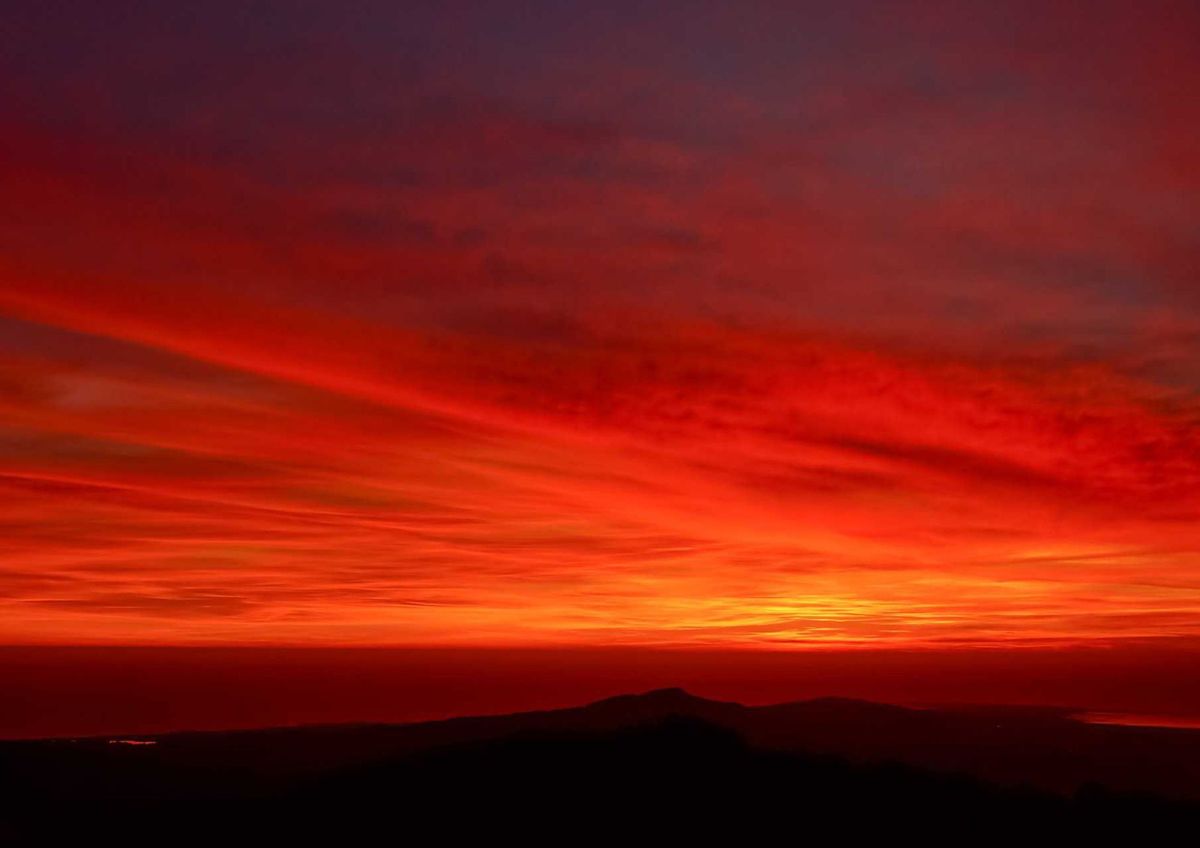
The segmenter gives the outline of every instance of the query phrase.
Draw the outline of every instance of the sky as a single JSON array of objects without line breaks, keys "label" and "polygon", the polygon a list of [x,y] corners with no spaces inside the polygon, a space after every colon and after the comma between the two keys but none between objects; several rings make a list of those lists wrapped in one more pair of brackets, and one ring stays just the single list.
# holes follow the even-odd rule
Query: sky
[{"label": "sky", "polygon": [[713,3],[59,2],[6,6],[0,84],[0,640],[11,646],[254,646],[772,651],[1195,651],[1200,644],[1200,166],[1200,9],[1189,3]]}]

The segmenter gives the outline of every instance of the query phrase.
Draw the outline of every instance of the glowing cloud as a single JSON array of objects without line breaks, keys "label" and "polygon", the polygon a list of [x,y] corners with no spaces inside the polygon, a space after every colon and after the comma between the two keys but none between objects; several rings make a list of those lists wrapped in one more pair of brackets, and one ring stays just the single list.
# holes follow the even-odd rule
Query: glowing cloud
[{"label": "glowing cloud", "polygon": [[682,4],[629,31],[631,10],[577,20],[554,6],[517,23],[519,39],[476,42],[496,22],[485,8],[405,16],[385,4],[331,29],[328,13],[258,6],[247,18],[220,4],[201,27],[166,9],[74,29],[46,9],[20,18],[24,45],[10,63],[0,145],[4,245],[0,266],[0,642],[806,646],[1061,645],[1200,638],[1200,302],[1194,280],[1200,249],[1192,203],[1198,190],[1196,10],[1169,6],[1132,24],[1117,6],[1076,18],[917,4],[887,16],[858,9],[821,16]]}]

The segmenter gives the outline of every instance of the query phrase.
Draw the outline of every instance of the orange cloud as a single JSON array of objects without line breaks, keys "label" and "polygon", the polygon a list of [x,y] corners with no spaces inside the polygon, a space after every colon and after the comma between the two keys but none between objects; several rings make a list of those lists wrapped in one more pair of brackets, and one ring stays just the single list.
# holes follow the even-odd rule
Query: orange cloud
[{"label": "orange cloud", "polygon": [[[582,54],[615,83],[567,92],[541,76],[489,87],[486,56],[443,84],[380,63],[377,79],[349,54],[319,53],[305,74],[229,56],[240,81],[163,77],[180,90],[137,106],[80,96],[83,79],[132,96],[142,85],[125,65],[44,69],[55,109],[4,116],[5,251],[0,262],[0,533],[0,642],[900,647],[1093,644],[1200,636],[1200,429],[1194,224],[1186,213],[1195,151],[1177,135],[1196,110],[1190,100],[1142,94],[1167,78],[1197,79],[1188,51],[1113,56],[1121,87],[1045,58],[1042,39],[1063,37],[1054,26],[1023,35],[1011,53],[970,22],[951,20],[955,37],[939,42],[933,18],[915,14],[904,26],[935,41],[920,55],[893,44],[871,69],[823,53],[731,68],[727,82],[705,82],[686,57],[620,74],[604,51]],[[128,46],[153,68],[171,64],[159,48]],[[659,91],[671,108],[649,108],[637,93]],[[837,37],[875,45],[878,31],[843,32]],[[182,51],[213,44],[174,32]],[[944,48],[980,42],[970,58]]]}]

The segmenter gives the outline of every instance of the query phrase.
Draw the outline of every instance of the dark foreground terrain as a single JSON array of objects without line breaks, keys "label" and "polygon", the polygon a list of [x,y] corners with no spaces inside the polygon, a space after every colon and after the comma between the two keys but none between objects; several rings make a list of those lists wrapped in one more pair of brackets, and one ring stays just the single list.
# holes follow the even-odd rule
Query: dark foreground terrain
[{"label": "dark foreground terrain", "polygon": [[568,845],[598,837],[635,843],[707,836],[797,842],[833,831],[844,836],[903,834],[963,841],[1126,838],[1139,844],[1174,844],[1200,824],[1200,732],[1083,724],[1058,711],[1021,709],[917,710],[833,698],[756,708],[696,698],[680,690],[662,690],[564,710],[406,725],[346,725],[112,739],[49,740],[0,743],[0,844],[86,844],[114,837],[126,843],[322,842],[326,844],[435,844],[458,835],[505,836]]}]

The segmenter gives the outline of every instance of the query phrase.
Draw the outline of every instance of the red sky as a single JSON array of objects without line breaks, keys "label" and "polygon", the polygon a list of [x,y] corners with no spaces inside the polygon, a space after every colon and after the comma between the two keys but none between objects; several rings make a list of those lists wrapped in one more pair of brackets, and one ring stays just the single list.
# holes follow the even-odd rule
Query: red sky
[{"label": "red sky", "polygon": [[1200,14],[1186,3],[772,4],[462,4],[212,3],[199,5],[18,3],[0,78],[0,642],[15,645],[332,645],[894,650],[1192,648],[1200,637],[1200,98]]}]

